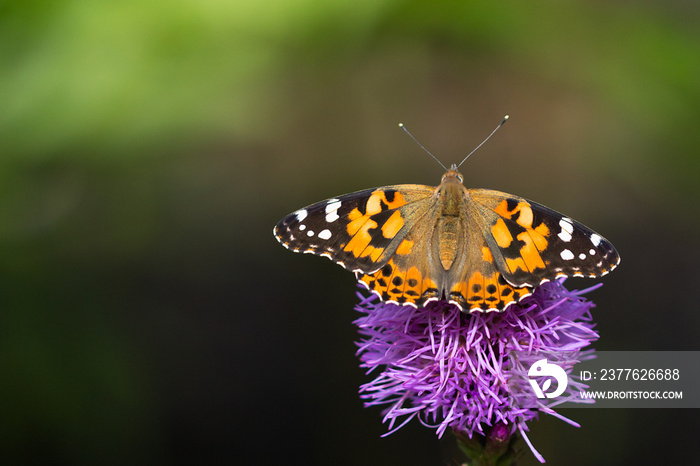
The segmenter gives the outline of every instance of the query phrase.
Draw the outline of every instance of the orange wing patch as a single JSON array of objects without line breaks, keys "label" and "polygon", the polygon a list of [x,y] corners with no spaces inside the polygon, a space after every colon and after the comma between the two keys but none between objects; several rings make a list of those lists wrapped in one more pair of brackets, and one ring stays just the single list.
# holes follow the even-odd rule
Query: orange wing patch
[{"label": "orange wing patch", "polygon": [[531,229],[529,229],[518,235],[518,239],[522,241],[524,245],[520,250],[522,259],[528,271],[531,271],[538,268],[544,268],[545,264],[540,254],[536,243],[538,242],[536,238],[540,239],[540,243],[544,242],[546,247],[547,242],[540,236],[534,236],[530,233]]},{"label": "orange wing patch", "polygon": [[520,225],[527,228],[531,226],[533,218],[532,210],[527,202],[522,201],[518,202],[512,210],[508,208],[508,201],[505,199],[495,207],[494,211],[501,216],[508,219],[512,219],[518,214],[517,220]]},{"label": "orange wing patch", "polygon": [[394,238],[401,229],[405,223],[400,211],[396,210],[391,216],[382,226],[381,229],[383,236],[388,239]]},{"label": "orange wing patch", "polygon": [[399,245],[396,251],[396,254],[401,255],[405,255],[410,254],[413,248],[414,242],[410,240],[404,239]]},{"label": "orange wing patch", "polygon": [[347,226],[347,232],[351,237],[350,241],[344,246],[344,251],[352,253],[356,257],[364,257],[363,253],[368,247],[372,239],[372,238],[368,230],[377,228],[377,223],[365,215],[363,216],[358,209],[354,209],[349,215],[352,220]]},{"label": "orange wing patch", "polygon": [[509,247],[513,240],[513,238],[503,219],[498,219],[496,223],[491,227],[491,232],[499,247],[504,248]]},{"label": "orange wing patch", "polygon": [[371,194],[366,204],[366,215],[370,216],[386,210],[392,210],[401,207],[407,203],[407,201],[401,193],[397,191],[391,191],[392,195],[390,200],[387,195],[389,191],[378,189]]}]

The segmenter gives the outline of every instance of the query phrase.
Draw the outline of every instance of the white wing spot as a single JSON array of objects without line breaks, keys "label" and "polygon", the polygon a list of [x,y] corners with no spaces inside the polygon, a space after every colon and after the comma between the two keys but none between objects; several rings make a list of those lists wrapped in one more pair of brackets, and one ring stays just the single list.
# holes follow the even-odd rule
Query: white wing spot
[{"label": "white wing spot", "polygon": [[570,250],[566,249],[560,253],[560,255],[562,259],[567,261],[572,259],[575,257],[573,253]]},{"label": "white wing spot", "polygon": [[304,231],[306,229],[306,225],[304,224],[300,224],[299,226],[299,230],[302,231]]},{"label": "white wing spot", "polygon": [[590,249],[589,252],[590,255],[595,255],[596,252],[595,249]]},{"label": "white wing spot", "polygon": [[302,222],[307,216],[308,215],[308,211],[305,209],[299,209],[295,214],[298,222]]},{"label": "white wing spot", "polygon": [[586,254],[584,253],[580,253],[582,254],[578,254],[580,255],[578,256],[580,260],[585,260],[586,256]]},{"label": "white wing spot", "polygon": [[572,234],[574,229],[570,219],[563,217],[559,223],[561,230],[558,235],[561,240],[565,242],[570,242],[572,238]]},{"label": "white wing spot", "polygon": [[602,238],[602,237],[595,233],[593,233],[592,235],[591,233],[590,239],[592,243],[595,247],[598,247],[600,245]]},{"label": "white wing spot", "polygon": [[326,222],[330,223],[334,222],[339,219],[337,212],[341,205],[341,201],[337,199],[330,199],[327,204],[325,209],[326,215]]},{"label": "white wing spot", "polygon": [[323,229],[318,235],[318,237],[324,240],[326,240],[330,239],[332,235],[330,230],[326,229]]},{"label": "white wing spot", "polygon": [[311,237],[315,235],[313,234],[315,234],[313,230],[309,230],[307,233],[307,236]]}]

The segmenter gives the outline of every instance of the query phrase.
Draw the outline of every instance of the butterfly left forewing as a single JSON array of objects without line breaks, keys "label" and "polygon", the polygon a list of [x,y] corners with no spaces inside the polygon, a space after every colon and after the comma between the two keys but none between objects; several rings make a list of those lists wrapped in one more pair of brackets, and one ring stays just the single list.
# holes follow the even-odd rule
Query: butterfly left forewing
[{"label": "butterfly left forewing", "polygon": [[600,277],[614,269],[620,261],[618,253],[609,241],[584,225],[540,204],[519,197],[493,190],[473,189],[468,191],[474,204],[487,221],[481,223],[482,232],[493,256],[494,262],[506,281],[512,285],[533,287],[558,277]]},{"label": "butterfly left forewing", "polygon": [[394,253],[409,229],[408,224],[413,218],[428,210],[434,187],[420,185],[396,185],[369,189],[329,199],[298,210],[281,220],[274,230],[275,237],[286,247],[295,252],[310,253],[327,257],[349,270],[360,272],[374,272],[386,264]]}]

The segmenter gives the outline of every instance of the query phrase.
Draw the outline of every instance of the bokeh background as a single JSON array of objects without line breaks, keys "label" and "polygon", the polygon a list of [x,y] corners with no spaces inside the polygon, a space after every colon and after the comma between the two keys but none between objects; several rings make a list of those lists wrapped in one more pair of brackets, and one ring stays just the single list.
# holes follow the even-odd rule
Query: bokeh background
[{"label": "bokeh background", "polygon": [[[700,11],[694,1],[467,1],[187,0],[57,1],[31,0],[0,3],[0,464],[274,464],[399,465],[453,464],[453,443],[415,422],[385,439],[380,410],[363,408],[356,391],[368,379],[355,359],[355,285],[351,275],[324,259],[291,254],[274,241],[271,228],[282,216],[312,202],[367,187],[399,183],[437,184],[443,171],[396,127],[401,121],[446,164],[460,160],[508,113],[512,119],[463,168],[466,184],[520,194],[568,214],[607,236],[621,252],[622,264],[594,294],[601,350],[699,350],[700,315],[698,301],[700,158]],[[697,461],[698,410],[576,410],[564,412],[582,424],[579,430],[547,416],[531,425],[531,439],[550,464],[588,465],[687,464]],[[592,281],[570,280],[570,287],[587,287]],[[527,451],[521,465],[538,464]]]}]

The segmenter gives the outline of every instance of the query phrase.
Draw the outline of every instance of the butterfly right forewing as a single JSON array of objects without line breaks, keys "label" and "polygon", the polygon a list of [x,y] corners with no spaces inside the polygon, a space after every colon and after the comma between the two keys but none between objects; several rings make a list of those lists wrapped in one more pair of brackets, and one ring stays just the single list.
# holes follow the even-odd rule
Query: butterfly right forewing
[{"label": "butterfly right forewing", "polygon": [[547,207],[520,197],[493,190],[471,189],[469,194],[489,221],[481,224],[483,234],[490,247],[496,265],[506,280],[512,285],[533,287],[559,277],[600,277],[614,269],[619,263],[619,255],[610,242],[586,226]]}]

